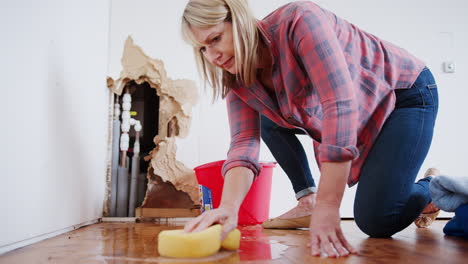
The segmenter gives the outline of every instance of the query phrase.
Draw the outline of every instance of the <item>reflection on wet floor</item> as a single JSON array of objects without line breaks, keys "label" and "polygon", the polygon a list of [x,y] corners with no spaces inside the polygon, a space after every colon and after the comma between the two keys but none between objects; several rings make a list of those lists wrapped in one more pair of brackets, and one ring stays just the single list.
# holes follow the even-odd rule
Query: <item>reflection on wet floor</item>
[{"label": "reflection on wet floor", "polygon": [[61,263],[136,263],[140,262],[155,263],[236,263],[240,261],[259,260],[268,260],[279,258],[281,254],[287,247],[282,245],[277,241],[270,241],[269,236],[264,234],[260,225],[240,227],[242,243],[239,250],[234,252],[222,250],[213,256],[200,259],[173,259],[160,257],[157,251],[157,236],[162,230],[181,229],[182,225],[160,225],[152,223],[101,223],[77,230],[9,253],[0,257],[0,263],[8,263],[8,259],[15,260],[13,263],[54,262]]},{"label": "reflection on wet floor", "polygon": [[408,262],[441,263],[446,261],[447,255],[452,257],[450,263],[462,263],[468,256],[468,242],[444,237],[442,231],[444,222],[436,223],[431,229],[419,230],[412,228],[408,228],[392,239],[375,239],[369,238],[359,231],[353,221],[344,221],[342,225],[346,236],[351,244],[355,245],[361,254],[337,259],[327,259],[310,256],[308,246],[308,230],[263,230],[260,225],[240,227],[241,233],[241,245],[238,251],[221,251],[210,257],[199,259],[174,259],[159,257],[157,250],[157,236],[162,230],[177,229],[182,228],[182,223],[161,225],[153,223],[101,223],[82,228],[8,253],[0,256],[0,264],[7,263],[178,263],[291,263],[383,263]]},{"label": "reflection on wet floor", "polygon": [[288,246],[281,244],[277,241],[272,239],[262,231],[265,231],[259,226],[245,226],[240,228],[242,236],[241,237],[241,243],[239,251],[240,261],[259,260],[267,260],[276,259],[280,257],[288,247]]}]

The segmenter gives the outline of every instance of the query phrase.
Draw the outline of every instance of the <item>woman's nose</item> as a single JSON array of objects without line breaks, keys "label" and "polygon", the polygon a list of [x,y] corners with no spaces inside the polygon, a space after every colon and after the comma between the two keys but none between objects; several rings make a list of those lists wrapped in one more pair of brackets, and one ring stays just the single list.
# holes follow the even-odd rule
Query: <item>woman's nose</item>
[{"label": "woman's nose", "polygon": [[205,55],[209,61],[213,64],[217,65],[220,62],[218,61],[221,56],[221,52],[214,48],[210,48],[208,47],[205,53]]}]

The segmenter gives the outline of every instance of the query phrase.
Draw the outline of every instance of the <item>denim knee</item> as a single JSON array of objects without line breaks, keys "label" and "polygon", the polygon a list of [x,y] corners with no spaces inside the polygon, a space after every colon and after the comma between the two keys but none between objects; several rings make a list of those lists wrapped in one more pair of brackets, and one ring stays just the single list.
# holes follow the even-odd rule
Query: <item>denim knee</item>
[{"label": "denim knee", "polygon": [[376,216],[373,217],[365,216],[354,211],[354,219],[359,229],[367,235],[371,237],[380,238],[387,238],[392,236],[397,232],[389,229],[385,227],[388,226],[389,220],[384,217],[380,217]]},{"label": "denim knee", "polygon": [[355,221],[358,226],[363,232],[371,237],[379,238],[390,237],[405,228],[415,220],[430,201],[426,192],[414,190],[406,202],[404,207],[385,207],[383,202],[379,203],[366,204],[364,205],[355,204],[354,209],[354,215]]},{"label": "denim knee", "polygon": [[359,209],[355,207],[354,214],[354,218],[356,223],[360,230],[369,236],[375,238],[388,238],[395,234],[397,231],[390,227],[394,226],[391,224],[392,220],[390,216],[384,216],[382,211],[382,215],[368,208],[364,209],[363,208]]}]

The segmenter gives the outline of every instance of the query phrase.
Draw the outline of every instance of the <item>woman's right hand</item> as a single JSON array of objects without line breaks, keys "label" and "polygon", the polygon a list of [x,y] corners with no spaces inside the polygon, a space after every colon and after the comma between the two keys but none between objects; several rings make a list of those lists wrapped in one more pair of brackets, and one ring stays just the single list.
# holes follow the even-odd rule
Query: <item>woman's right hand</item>
[{"label": "woman's right hand", "polygon": [[206,211],[196,218],[188,222],[185,226],[184,231],[187,232],[198,232],[203,230],[216,223],[223,225],[221,236],[221,240],[224,240],[227,235],[232,230],[237,227],[239,209],[244,198],[249,190],[255,175],[250,169],[243,167],[236,167],[229,170],[225,176],[221,202],[219,208]]},{"label": "woman's right hand", "polygon": [[214,224],[218,223],[223,226],[221,236],[221,242],[225,239],[228,233],[237,227],[238,219],[238,212],[235,208],[231,208],[227,206],[220,206],[219,208],[211,210],[206,211],[199,216],[190,221],[186,224],[184,228],[184,232],[190,233],[191,232],[197,232],[202,231]]}]

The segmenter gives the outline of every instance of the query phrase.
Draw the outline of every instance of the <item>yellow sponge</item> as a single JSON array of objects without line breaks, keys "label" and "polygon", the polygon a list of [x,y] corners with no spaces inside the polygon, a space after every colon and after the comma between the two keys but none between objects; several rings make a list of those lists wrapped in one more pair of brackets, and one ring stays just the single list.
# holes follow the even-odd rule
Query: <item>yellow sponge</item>
[{"label": "yellow sponge", "polygon": [[209,256],[217,252],[222,247],[228,250],[235,250],[239,248],[240,240],[240,231],[236,229],[230,232],[225,240],[221,243],[220,238],[222,226],[218,224],[210,227],[203,231],[194,233],[186,233],[182,230],[168,230],[160,232],[158,238],[158,250],[160,255],[165,257],[184,258],[196,258]]},{"label": "yellow sponge", "polygon": [[221,247],[227,250],[236,250],[239,248],[240,244],[240,238],[241,234],[239,230],[237,229],[235,229],[229,233],[225,239],[221,244]]}]

